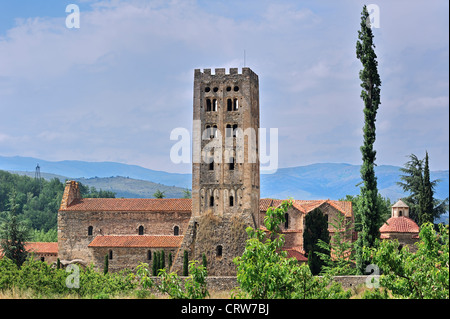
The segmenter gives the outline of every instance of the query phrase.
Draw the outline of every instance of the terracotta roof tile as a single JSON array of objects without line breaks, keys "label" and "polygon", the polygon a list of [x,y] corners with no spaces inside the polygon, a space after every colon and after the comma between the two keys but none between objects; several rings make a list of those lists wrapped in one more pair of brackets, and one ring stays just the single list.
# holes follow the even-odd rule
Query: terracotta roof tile
[{"label": "terracotta roof tile", "polygon": [[399,217],[393,217],[389,218],[386,222],[380,229],[380,233],[390,233],[394,232],[399,233],[419,233],[419,228],[417,224],[411,219],[407,217],[403,216]]},{"label": "terracotta roof tile", "polygon": [[[332,206],[343,213],[348,217],[352,217],[352,202],[348,201],[342,201],[332,200],[326,199],[328,200],[293,200],[293,207],[301,212],[306,214],[326,203]],[[277,207],[284,201],[277,199],[260,199],[260,211],[266,211],[270,207]]]},{"label": "terracotta roof tile", "polygon": [[25,245],[25,249],[29,252],[41,253],[50,254],[57,254],[58,252],[58,243],[56,242],[27,242]]},{"label": "terracotta roof tile", "polygon": [[172,211],[191,212],[192,208],[192,199],[174,199],[170,198],[166,199],[131,198],[85,198],[75,200],[72,204],[63,210],[66,211]]},{"label": "terracotta roof tile", "polygon": [[106,236],[96,236],[92,242],[87,247],[122,247],[137,248],[141,247],[144,248],[157,247],[161,248],[170,247],[180,247],[181,243],[183,239],[183,236],[157,235],[150,236],[140,235],[110,235]]},{"label": "terracotta roof tile", "polygon": [[305,257],[303,249],[300,248],[302,247],[293,247],[289,248],[282,249],[285,250],[287,253],[287,257],[290,258],[296,258],[298,261],[307,262],[308,258],[306,257]]}]

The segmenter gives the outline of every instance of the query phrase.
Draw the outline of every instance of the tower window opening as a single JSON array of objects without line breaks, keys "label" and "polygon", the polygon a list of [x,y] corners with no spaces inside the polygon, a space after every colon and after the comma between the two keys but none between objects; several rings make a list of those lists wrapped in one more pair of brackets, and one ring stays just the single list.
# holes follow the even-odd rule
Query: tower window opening
[{"label": "tower window opening", "polygon": [[213,90],[213,92],[218,92],[218,87],[214,87]]},{"label": "tower window opening", "polygon": [[152,254],[151,250],[148,250],[147,253],[147,260],[151,260],[152,258]]},{"label": "tower window opening", "polygon": [[236,97],[233,101],[233,110],[236,111],[239,109],[239,101]]},{"label": "tower window opening", "polygon": [[206,99],[206,111],[209,112],[210,112],[212,108],[211,99]]},{"label": "tower window opening", "polygon": [[232,99],[227,99],[227,111],[232,111],[233,109],[233,103]]},{"label": "tower window opening", "polygon": [[88,229],[88,236],[92,236],[93,234],[93,226],[89,226]]},{"label": "tower window opening", "polygon": [[231,124],[227,124],[226,127],[226,137],[231,137],[232,133],[232,128]]},{"label": "tower window opening", "polygon": [[230,207],[234,206],[234,198],[235,197],[231,196],[229,198],[229,205]]},{"label": "tower window opening", "polygon": [[223,250],[222,245],[218,245],[216,248],[216,257],[222,257],[222,252]]},{"label": "tower window opening", "polygon": [[141,235],[145,234],[144,233],[144,228],[141,224],[141,226],[139,226],[138,230],[138,234]]},{"label": "tower window opening", "polygon": [[400,209],[399,213],[399,217],[400,217],[404,214],[403,213]]},{"label": "tower window opening", "polygon": [[180,227],[176,226],[174,228],[174,236],[178,236],[179,234],[179,228]]},{"label": "tower window opening", "polygon": [[205,92],[210,92],[210,87],[205,87]]},{"label": "tower window opening", "polygon": [[231,91],[231,87],[229,86],[227,86],[226,91]]},{"label": "tower window opening", "polygon": [[214,159],[212,159],[212,160],[209,164],[209,169],[210,171],[214,170]]},{"label": "tower window opening", "polygon": [[233,130],[233,137],[236,137],[237,135],[237,130],[238,126],[239,125],[235,124],[232,126]]},{"label": "tower window opening", "polygon": [[239,91],[239,87],[238,86],[234,86],[234,90],[235,92]]},{"label": "tower window opening", "polygon": [[210,207],[213,207],[214,205],[214,196],[210,196]]},{"label": "tower window opening", "polygon": [[112,260],[113,258],[113,251],[111,250],[109,250],[109,259]]},{"label": "tower window opening", "polygon": [[212,111],[216,112],[218,108],[217,99],[213,99],[212,107]]},{"label": "tower window opening", "polygon": [[235,168],[235,162],[234,157],[230,157],[229,170],[234,170]]},{"label": "tower window opening", "polygon": [[289,228],[289,214],[287,213],[285,213],[285,222],[284,226],[286,230],[287,229]]}]

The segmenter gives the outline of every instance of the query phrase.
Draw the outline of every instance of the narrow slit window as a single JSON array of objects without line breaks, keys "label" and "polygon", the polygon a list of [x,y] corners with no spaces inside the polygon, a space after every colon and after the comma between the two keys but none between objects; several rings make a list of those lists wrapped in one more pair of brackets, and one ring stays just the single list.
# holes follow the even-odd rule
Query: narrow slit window
[{"label": "narrow slit window", "polygon": [[88,229],[88,236],[92,236],[93,234],[93,226],[89,226]]},{"label": "narrow slit window", "polygon": [[141,224],[141,226],[139,226],[138,230],[138,234],[141,235],[145,234],[144,233],[144,228]]},{"label": "narrow slit window", "polygon": [[174,236],[178,236],[179,234],[179,228],[180,227],[176,226],[174,228]]},{"label": "narrow slit window", "polygon": [[231,196],[229,198],[229,205],[230,207],[234,206],[234,198],[235,197]]},{"label": "narrow slit window", "polygon": [[233,109],[233,103],[232,99],[227,99],[227,111],[232,111]]},{"label": "narrow slit window", "polygon": [[112,260],[113,258],[113,251],[111,250],[109,250],[109,259]]},{"label": "narrow slit window", "polygon": [[235,168],[235,162],[234,157],[231,157],[230,160],[229,166],[229,170],[234,170]]},{"label": "narrow slit window", "polygon": [[218,257],[222,257],[223,249],[222,245],[218,245],[216,248],[216,256]]},{"label": "narrow slit window", "polygon": [[214,196],[210,196],[210,207],[213,207],[214,205]]},{"label": "narrow slit window", "polygon": [[211,100],[212,99],[206,99],[206,111],[209,112],[210,112],[212,107]]},{"label": "narrow slit window", "polygon": [[286,230],[287,229],[289,228],[289,214],[287,213],[285,213],[285,222],[284,226]]}]

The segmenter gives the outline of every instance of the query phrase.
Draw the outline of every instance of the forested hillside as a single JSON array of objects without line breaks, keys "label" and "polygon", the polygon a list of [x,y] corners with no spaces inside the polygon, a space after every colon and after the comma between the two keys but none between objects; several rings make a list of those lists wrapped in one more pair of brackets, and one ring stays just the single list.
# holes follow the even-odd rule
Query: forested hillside
[{"label": "forested hillside", "polygon": [[[13,174],[0,170],[0,221],[4,219],[9,208],[9,201],[11,196],[15,196],[16,202],[18,205],[17,214],[26,224],[30,230],[31,236],[30,241],[56,241],[57,237],[57,214],[61,201],[64,188],[64,183],[56,178],[49,181],[43,179],[37,180],[30,177]],[[108,191],[98,191],[93,187],[87,187],[81,184],[81,193],[83,197],[115,197],[115,193]]]}]

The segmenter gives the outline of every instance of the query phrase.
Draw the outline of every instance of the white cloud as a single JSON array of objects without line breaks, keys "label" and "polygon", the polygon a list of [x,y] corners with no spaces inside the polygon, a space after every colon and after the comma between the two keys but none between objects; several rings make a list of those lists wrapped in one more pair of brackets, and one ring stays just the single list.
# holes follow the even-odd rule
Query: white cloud
[{"label": "white cloud", "polygon": [[[323,5],[314,1],[298,3],[289,0],[276,2],[241,2],[222,4],[208,1],[204,8],[197,1],[92,1],[92,11],[81,11],[81,29],[65,29],[65,15],[58,18],[30,18],[21,21],[0,40],[0,126],[0,142],[21,155],[31,151],[46,159],[123,160],[159,169],[177,170],[168,160],[170,146],[169,133],[172,128],[183,126],[190,129],[192,120],[192,84],[194,68],[242,67],[244,48],[247,56],[247,64],[260,76],[261,127],[278,127],[286,137],[280,144],[280,164],[288,166],[300,165],[314,161],[359,162],[360,158],[348,149],[360,142],[362,124],[362,109],[358,73],[361,66],[354,53],[362,1]],[[412,147],[426,148],[430,139],[425,130],[432,131],[448,150],[448,121],[448,71],[440,65],[448,65],[448,29],[442,28],[449,19],[441,10],[449,5],[444,2],[398,2],[380,1],[381,28],[374,30],[382,85],[382,104],[378,113],[379,159],[387,163],[403,154],[409,154]],[[425,124],[422,131],[403,136],[398,134],[399,122],[404,130],[421,121]],[[11,147],[11,137],[22,138],[22,145]],[[441,158],[441,166],[448,168],[448,155]],[[394,155],[389,144],[394,140],[398,146]],[[239,10],[231,10],[229,6],[237,6]],[[35,136],[41,144],[33,142]]]}]

